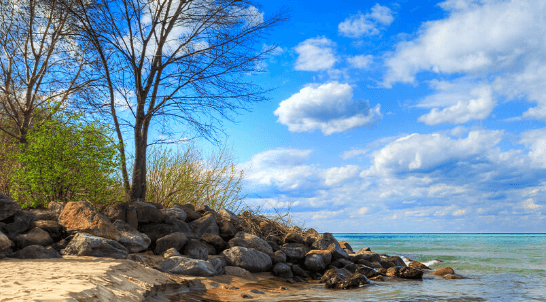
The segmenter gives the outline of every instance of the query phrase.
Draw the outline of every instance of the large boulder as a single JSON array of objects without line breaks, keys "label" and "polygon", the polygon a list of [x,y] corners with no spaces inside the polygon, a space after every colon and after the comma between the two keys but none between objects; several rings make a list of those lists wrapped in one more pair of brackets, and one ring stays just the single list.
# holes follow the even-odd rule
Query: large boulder
[{"label": "large boulder", "polygon": [[405,267],[407,266],[401,257],[397,256],[390,256],[386,257],[382,257],[382,261],[390,262],[391,263],[395,266]]},{"label": "large boulder", "polygon": [[197,237],[199,238],[205,234],[210,234],[219,236],[220,234],[218,225],[216,220],[212,214],[208,214],[196,220],[191,222],[190,225],[194,232]]},{"label": "large boulder", "polygon": [[153,242],[163,237],[179,231],[180,230],[176,227],[172,225],[166,224],[147,224],[140,227],[139,226],[139,231],[147,235],[150,239]]},{"label": "large boulder", "polygon": [[267,254],[269,255],[273,254],[273,250],[269,244],[264,240],[259,237],[258,236],[243,232],[238,232],[235,236],[234,238],[239,238],[248,245],[248,247],[252,248]]},{"label": "large boulder", "polygon": [[127,249],[122,245],[116,241],[84,233],[77,233],[65,249],[62,250],[61,254],[66,255],[91,256],[100,257],[106,257],[120,259],[125,259],[128,253]]},{"label": "large boulder", "polygon": [[10,218],[11,222],[3,226],[5,233],[9,238],[13,240],[16,236],[27,231],[30,227],[34,217],[29,211],[21,211],[16,213],[13,217]]},{"label": "large boulder", "polygon": [[411,267],[423,270],[430,270],[430,268],[426,265],[420,262],[416,261],[411,261],[408,266]]},{"label": "large boulder", "polygon": [[272,260],[273,263],[286,263],[287,259],[286,254],[280,250],[277,250],[275,253],[270,256]]},{"label": "large boulder", "polygon": [[58,217],[62,212],[66,203],[67,202],[50,202],[48,206],[48,209],[53,212],[56,216],[58,219]]},{"label": "large boulder", "polygon": [[87,233],[88,234],[118,241],[121,239],[121,234],[108,219],[107,217],[99,213],[88,203],[81,201],[79,202],[68,202],[65,206],[58,219],[58,222],[69,232]]},{"label": "large boulder", "polygon": [[194,231],[194,230],[190,224],[176,219],[171,219],[165,222],[169,225],[172,225],[176,230],[178,232],[184,233],[185,236],[189,239],[199,239],[199,238]]},{"label": "large boulder", "polygon": [[18,203],[13,200],[10,196],[0,193],[0,221],[4,220],[15,215],[15,214],[21,210],[21,209]]},{"label": "large boulder", "polygon": [[209,254],[209,250],[207,244],[201,241],[195,239],[191,239],[185,247],[184,250],[183,254],[190,258],[197,259],[207,260]]},{"label": "large boulder", "polygon": [[276,263],[272,270],[273,275],[277,276],[282,278],[289,279],[293,278],[293,273],[290,266],[285,263]]},{"label": "large boulder", "polygon": [[227,266],[227,262],[226,258],[220,255],[209,255],[207,261],[212,264],[215,270],[217,275],[223,275],[225,272],[225,267]]},{"label": "large boulder", "polygon": [[301,243],[288,243],[283,245],[280,249],[287,257],[287,261],[294,263],[298,262],[299,261],[304,258],[306,254],[310,251],[310,248],[305,245]]},{"label": "large boulder", "polygon": [[5,251],[3,250],[8,250],[9,248],[13,246],[13,242],[3,233],[0,230],[0,252]]},{"label": "large boulder", "polygon": [[32,209],[29,211],[33,217],[32,221],[44,220],[48,221],[52,221],[57,220],[58,215],[54,212],[50,210],[40,209]]},{"label": "large boulder", "polygon": [[424,272],[420,270],[415,268],[409,267],[405,267],[398,266],[394,267],[391,267],[387,269],[386,275],[390,277],[393,277],[407,279],[422,279],[423,273]]},{"label": "large boulder", "polygon": [[186,217],[185,221],[190,222],[191,222],[200,218],[201,216],[200,214],[196,212],[194,206],[191,204],[186,204],[182,205],[180,204],[176,204],[172,207],[175,209],[181,209],[185,212],[186,216]]},{"label": "large boulder", "polygon": [[145,234],[139,232],[126,222],[121,220],[116,220],[114,223],[114,227],[119,231],[121,235],[121,239],[119,241],[130,253],[134,253],[142,251],[147,249],[151,243],[151,239]]},{"label": "large boulder", "polygon": [[255,249],[237,246],[223,251],[222,254],[226,259],[228,263],[228,265],[241,267],[251,272],[261,272],[266,271],[270,268],[272,264],[272,260],[267,254]]},{"label": "large boulder", "polygon": [[368,278],[373,278],[380,275],[380,273],[375,269],[374,268],[363,265],[359,265],[357,271],[359,273],[366,276]]},{"label": "large boulder", "polygon": [[161,263],[160,268],[163,272],[166,272],[172,274],[177,274],[193,276],[197,276],[206,277],[211,276],[216,274],[215,269],[211,263],[207,261],[198,259],[194,259],[181,256],[175,256],[167,259]]},{"label": "large boulder", "polygon": [[117,202],[106,207],[102,212],[103,216],[104,215],[113,223],[118,220],[122,221],[127,222],[127,212],[129,208],[129,204],[126,202]]},{"label": "large boulder", "polygon": [[134,208],[136,212],[139,224],[150,223],[160,223],[164,221],[165,216],[157,207],[150,203],[142,202],[133,202],[130,204],[130,208]]},{"label": "large boulder", "polygon": [[34,245],[46,246],[55,243],[49,234],[49,233],[39,228],[34,228],[29,232],[25,234],[21,234],[15,237],[15,241],[18,248],[21,249],[28,246]]},{"label": "large boulder", "polygon": [[220,236],[211,234],[203,234],[205,235],[201,236],[201,240],[211,245],[219,252],[223,251],[227,246],[227,243]]},{"label": "large boulder", "polygon": [[234,213],[229,210],[225,209],[222,209],[218,211],[218,212],[224,221],[227,221],[235,225],[238,225],[243,223],[243,220]]},{"label": "large boulder", "polygon": [[183,222],[186,220],[187,216],[186,212],[181,208],[175,207],[173,208],[169,208],[160,210],[164,215],[164,216],[169,218],[171,219],[175,219]]},{"label": "large boulder", "polygon": [[369,284],[368,280],[365,276],[358,273],[351,273],[345,269],[332,268],[325,272],[320,281],[321,283],[325,283],[325,288],[342,289],[358,288],[361,285]]},{"label": "large boulder", "polygon": [[340,241],[342,242],[339,242],[341,248],[347,252],[349,254],[354,254],[354,252],[351,246],[348,242],[344,241]]},{"label": "large boulder", "polygon": [[302,244],[304,243],[304,239],[302,235],[300,233],[294,232],[287,232],[283,239],[284,243],[298,243]]},{"label": "large boulder", "polygon": [[322,257],[324,261],[326,266],[330,265],[332,262],[332,255],[331,251],[327,250],[311,250],[306,254],[306,258],[309,255],[314,254],[318,254]]},{"label": "large boulder", "polygon": [[162,255],[165,251],[171,248],[175,248],[178,251],[183,251],[185,245],[187,244],[188,240],[184,234],[179,232],[173,233],[160,238],[156,242],[154,252],[158,255]]},{"label": "large boulder", "polygon": [[225,240],[229,240],[234,237],[237,232],[237,230],[233,224],[231,222],[222,220],[218,221],[218,225],[220,233],[220,236]]},{"label": "large boulder", "polygon": [[309,270],[317,272],[322,272],[327,266],[323,258],[320,254],[314,253],[312,254],[307,254],[305,257],[304,266]]},{"label": "large boulder", "polygon": [[349,256],[346,251],[342,249],[337,240],[331,233],[323,233],[320,237],[319,236],[313,244],[313,249],[324,250],[331,250],[333,259],[343,258],[347,259]]},{"label": "large boulder", "polygon": [[55,240],[55,239],[59,239],[62,235],[63,231],[63,228],[61,224],[54,220],[38,220],[33,222],[32,222],[30,227],[33,228],[39,228],[49,233],[50,236]]},{"label": "large boulder", "polygon": [[246,279],[251,280],[255,279],[253,275],[247,270],[246,269],[234,266],[225,266],[224,270],[226,275],[229,275],[238,277]]},{"label": "large boulder", "polygon": [[381,262],[382,260],[380,255],[374,252],[361,250],[356,254],[349,254],[349,259],[353,262],[358,262],[359,260],[363,260],[367,261],[371,263],[376,262]]},{"label": "large boulder", "polygon": [[29,245],[13,254],[13,258],[24,259],[44,259],[59,258],[63,258],[56,250],[51,247],[45,247],[41,245]]}]

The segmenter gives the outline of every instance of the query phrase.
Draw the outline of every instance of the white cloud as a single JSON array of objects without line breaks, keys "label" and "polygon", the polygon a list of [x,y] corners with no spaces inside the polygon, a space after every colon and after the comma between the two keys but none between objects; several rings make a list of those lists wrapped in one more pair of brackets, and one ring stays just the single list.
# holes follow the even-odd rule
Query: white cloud
[{"label": "white cloud", "polygon": [[295,70],[312,71],[326,70],[332,68],[337,61],[337,59],[334,53],[334,49],[335,43],[325,37],[319,37],[317,38],[307,39],[296,46],[295,51],[299,54],[295,64]]},{"label": "white cloud", "polygon": [[359,38],[366,35],[376,35],[380,33],[380,30],[392,23],[394,19],[392,11],[387,7],[377,4],[371,8],[371,12],[365,14],[359,13],[356,15],[350,16],[338,25],[338,30],[341,35],[352,38]]},{"label": "white cloud", "polygon": [[329,186],[335,185],[340,183],[348,179],[353,178],[358,175],[361,170],[360,166],[352,165],[347,165],[347,166],[331,168],[325,171],[325,184]]},{"label": "white cloud", "polygon": [[358,211],[359,214],[362,215],[366,214],[369,210],[369,208],[367,207],[361,207]]},{"label": "white cloud", "polygon": [[529,210],[534,211],[539,210],[543,208],[543,206],[541,205],[536,204],[532,198],[530,198],[522,202],[522,206],[525,210]]},{"label": "white cloud", "polygon": [[460,209],[462,210],[458,210],[454,212],[453,211],[453,216],[461,216],[465,214],[466,214],[467,211],[464,209]]},{"label": "white cloud", "polygon": [[342,84],[335,82],[331,82],[320,86],[314,85],[309,85],[303,88],[297,93],[280,103],[274,114],[279,117],[278,122],[287,126],[291,132],[311,132],[316,130],[320,130],[326,135],[345,131],[376,122],[382,117],[379,104],[370,109],[368,101],[360,100],[353,100],[353,88],[347,84]]},{"label": "white cloud", "polygon": [[520,143],[526,145],[529,149],[528,155],[534,163],[546,168],[546,128],[542,128],[523,132],[521,135]]},{"label": "white cloud", "polygon": [[[481,87],[475,88],[467,95],[461,95],[458,92],[455,97],[463,97],[457,100],[456,103],[448,107],[442,109],[434,108],[427,114],[421,116],[418,120],[428,125],[435,125],[445,123],[458,124],[465,123],[472,120],[483,120],[489,116],[497,103],[493,100],[491,88],[487,86],[483,86]],[[440,96],[454,97],[449,92],[441,92]],[[460,90],[463,87],[459,87]]]},{"label": "white cloud", "polygon": [[351,67],[361,69],[365,69],[369,67],[369,66],[373,61],[373,55],[359,55],[355,56],[352,56],[347,58],[347,60],[351,66]]}]

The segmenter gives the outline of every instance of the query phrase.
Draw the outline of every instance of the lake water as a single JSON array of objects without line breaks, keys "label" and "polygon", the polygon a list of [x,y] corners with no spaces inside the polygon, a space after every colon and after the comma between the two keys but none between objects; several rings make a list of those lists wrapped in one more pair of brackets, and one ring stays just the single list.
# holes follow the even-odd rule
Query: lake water
[{"label": "lake water", "polygon": [[[339,234],[334,234],[338,241],[347,241],[355,251],[367,246],[373,251],[380,254],[396,255],[429,264],[434,269],[448,266],[453,268],[457,274],[464,276],[467,279],[455,280],[445,280],[427,273],[421,281],[379,282],[375,285],[349,291],[337,291],[334,300],[339,301],[546,301],[546,234],[353,234]],[[445,262],[438,263],[432,259],[439,259]]]}]

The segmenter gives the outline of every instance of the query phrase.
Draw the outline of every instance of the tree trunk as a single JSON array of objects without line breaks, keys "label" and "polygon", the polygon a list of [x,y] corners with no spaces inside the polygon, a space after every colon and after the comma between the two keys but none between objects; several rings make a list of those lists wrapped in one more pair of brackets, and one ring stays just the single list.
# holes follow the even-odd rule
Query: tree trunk
[{"label": "tree trunk", "polygon": [[[133,171],[132,176],[132,181],[130,197],[130,201],[145,201],[146,191],[146,153],[147,145],[146,136],[140,135],[135,134],[135,155]],[[134,131],[137,132],[138,130]]]}]

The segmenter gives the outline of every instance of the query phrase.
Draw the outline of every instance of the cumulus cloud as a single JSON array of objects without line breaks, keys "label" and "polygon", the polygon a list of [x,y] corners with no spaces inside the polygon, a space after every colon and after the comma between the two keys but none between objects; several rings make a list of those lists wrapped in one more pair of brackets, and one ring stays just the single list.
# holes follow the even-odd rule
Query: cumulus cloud
[{"label": "cumulus cloud", "polygon": [[353,100],[353,88],[349,85],[336,82],[331,82],[323,85],[309,85],[303,88],[297,93],[280,103],[274,114],[279,117],[278,122],[287,126],[291,132],[311,132],[316,130],[320,130],[326,135],[345,131],[373,123],[381,119],[380,105],[378,103],[374,108],[370,108],[368,101],[360,100]]},{"label": "cumulus cloud", "polygon": [[317,38],[307,39],[296,46],[295,51],[299,54],[295,64],[295,69],[305,71],[313,71],[326,70],[332,68],[337,61],[337,59],[334,53],[334,49],[335,43],[325,37],[319,37]]},{"label": "cumulus cloud", "polygon": [[371,55],[358,55],[356,56],[352,56],[347,58],[347,60],[351,67],[361,69],[365,69],[369,67],[373,60],[373,56]]},{"label": "cumulus cloud", "polygon": [[378,35],[382,29],[392,23],[394,19],[392,11],[387,7],[377,4],[372,7],[370,12],[363,14],[359,12],[357,15],[350,16],[338,25],[338,30],[341,35],[352,38],[359,38],[363,36]]},{"label": "cumulus cloud", "polygon": [[546,128],[542,128],[523,132],[521,135],[520,143],[526,145],[529,150],[528,155],[534,163],[546,168]]}]

